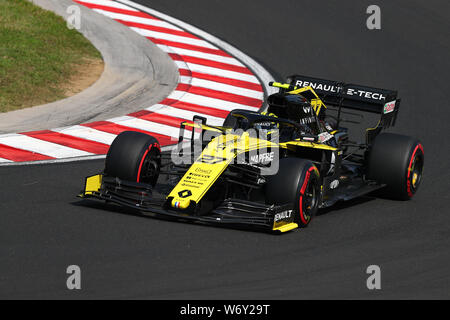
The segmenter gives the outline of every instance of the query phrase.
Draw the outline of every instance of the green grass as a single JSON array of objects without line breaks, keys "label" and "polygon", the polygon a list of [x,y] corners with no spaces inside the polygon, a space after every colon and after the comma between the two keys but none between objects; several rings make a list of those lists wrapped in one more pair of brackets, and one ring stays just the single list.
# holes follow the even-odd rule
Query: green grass
[{"label": "green grass", "polygon": [[0,112],[4,112],[49,102],[64,98],[64,92],[61,88],[65,81],[76,74],[78,66],[87,58],[94,59],[101,59],[100,53],[78,31],[68,29],[65,20],[51,12],[44,10],[25,0],[0,0]]}]

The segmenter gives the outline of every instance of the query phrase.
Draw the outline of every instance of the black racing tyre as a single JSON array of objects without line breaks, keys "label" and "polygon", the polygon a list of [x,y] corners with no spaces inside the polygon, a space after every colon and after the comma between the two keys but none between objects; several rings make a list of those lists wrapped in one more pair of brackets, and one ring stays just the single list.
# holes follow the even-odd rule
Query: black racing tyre
[{"label": "black racing tyre", "polygon": [[269,177],[265,189],[266,203],[279,205],[289,203],[293,203],[294,207],[295,221],[300,227],[306,227],[317,212],[320,200],[320,181],[319,172],[315,166],[308,160],[296,158],[284,158],[280,160],[278,173]]},{"label": "black racing tyre", "polygon": [[424,164],[424,154],[423,147],[417,139],[407,136],[390,133],[381,133],[375,138],[368,155],[367,164],[367,178],[387,185],[382,191],[382,196],[393,199],[406,200],[411,199],[418,189],[422,180],[422,175]]},{"label": "black racing tyre", "polygon": [[105,174],[114,177],[129,181],[147,183],[154,186],[156,184],[159,174],[161,162],[161,156],[160,145],[157,139],[149,135],[140,132],[130,131],[126,131],[119,134],[114,140],[109,149],[105,163]]}]

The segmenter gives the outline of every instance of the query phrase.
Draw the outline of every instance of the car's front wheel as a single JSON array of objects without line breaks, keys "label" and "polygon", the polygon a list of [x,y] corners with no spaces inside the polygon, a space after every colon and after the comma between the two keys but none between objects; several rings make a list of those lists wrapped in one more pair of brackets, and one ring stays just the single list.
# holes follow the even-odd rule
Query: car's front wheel
[{"label": "car's front wheel", "polygon": [[109,149],[105,163],[105,174],[114,177],[129,181],[146,183],[154,186],[158,179],[161,162],[161,153],[159,143],[157,139],[149,135],[140,132],[130,131],[126,131],[119,134],[114,140]]},{"label": "car's front wheel", "polygon": [[280,160],[278,173],[268,177],[268,181],[265,188],[266,203],[280,205],[290,203],[293,205],[294,213],[294,221],[301,227],[306,227],[311,221],[318,209],[320,202],[320,178],[318,169],[308,160],[296,158],[285,158]]}]

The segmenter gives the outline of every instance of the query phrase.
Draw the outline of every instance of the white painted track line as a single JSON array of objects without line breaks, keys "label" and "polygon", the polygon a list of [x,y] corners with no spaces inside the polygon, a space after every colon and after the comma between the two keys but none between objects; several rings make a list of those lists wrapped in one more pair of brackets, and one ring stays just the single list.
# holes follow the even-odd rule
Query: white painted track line
[{"label": "white painted track line", "polygon": [[169,116],[174,117],[183,118],[189,120],[193,120],[194,115],[202,116],[208,119],[208,124],[219,126],[223,125],[224,118],[216,117],[208,115],[203,114],[199,112],[195,112],[181,109],[161,104],[157,104],[145,109],[146,110],[160,114]]},{"label": "white painted track line", "polygon": [[228,78],[245,81],[254,83],[259,84],[259,80],[255,76],[238,72],[227,70],[206,66],[187,62],[181,61],[174,61],[180,68],[185,68],[186,64],[191,71],[220,76],[223,77]]},{"label": "white painted track line", "polygon": [[88,3],[92,4],[105,6],[114,8],[138,12],[140,10],[137,10],[127,5],[122,4],[119,2],[108,0],[80,0],[80,2]]},{"label": "white painted track line", "polygon": [[55,143],[49,142],[20,134],[10,134],[8,135],[0,136],[0,143],[8,146],[33,152],[38,153],[55,158],[61,158],[76,157],[92,155],[91,153],[57,144]]},{"label": "white painted track line", "polygon": [[98,142],[110,145],[113,141],[115,139],[116,135],[109,133],[101,131],[85,126],[75,125],[75,126],[60,128],[52,129],[52,131],[58,132],[80,138],[84,139]]},{"label": "white painted track line", "polygon": [[196,78],[185,77],[181,76],[180,79],[180,83],[188,84],[199,87],[220,91],[235,94],[262,100],[265,94],[261,91],[257,91],[238,87],[217,82]]}]

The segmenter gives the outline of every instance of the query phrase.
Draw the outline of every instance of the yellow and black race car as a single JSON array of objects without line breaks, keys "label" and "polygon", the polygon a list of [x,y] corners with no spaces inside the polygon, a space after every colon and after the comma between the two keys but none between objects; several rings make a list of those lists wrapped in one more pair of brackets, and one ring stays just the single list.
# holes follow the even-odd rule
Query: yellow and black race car
[{"label": "yellow and black race car", "polygon": [[[288,78],[287,83],[269,83],[280,91],[269,96],[265,113],[234,109],[220,126],[207,126],[205,118],[195,116],[192,122],[181,122],[179,143],[170,150],[162,151],[156,138],[139,132],[127,131],[118,135],[112,144],[107,155],[103,173],[87,177],[80,197],[87,198],[93,197],[135,209],[146,215],[167,217],[179,220],[236,227],[248,227],[275,232],[284,232],[308,225],[319,208],[329,207],[341,200],[347,200],[379,190],[387,197],[406,200],[412,197],[421,183],[424,160],[423,147],[417,139],[381,131],[394,125],[400,105],[396,91],[374,88],[303,76],[295,75]],[[347,109],[380,115],[378,123],[374,128],[366,129],[364,143],[351,142],[347,129],[341,126]],[[332,109],[338,115],[330,116]]]}]

